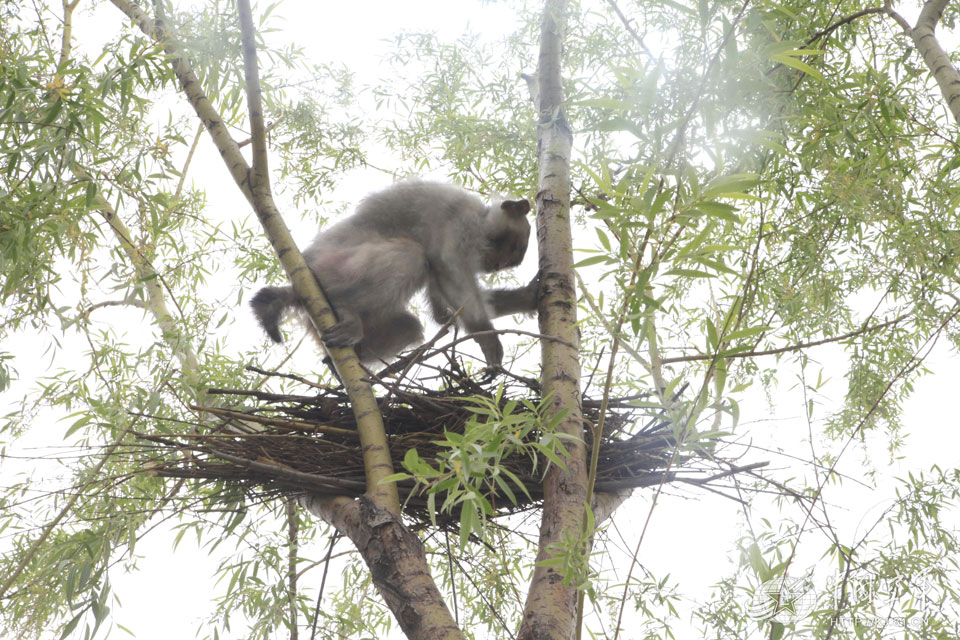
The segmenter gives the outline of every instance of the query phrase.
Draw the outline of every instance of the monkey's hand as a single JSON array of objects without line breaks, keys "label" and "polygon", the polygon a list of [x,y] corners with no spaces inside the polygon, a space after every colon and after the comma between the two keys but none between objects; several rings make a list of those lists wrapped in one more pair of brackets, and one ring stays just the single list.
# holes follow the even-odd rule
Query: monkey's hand
[{"label": "monkey's hand", "polygon": [[432,290],[428,296],[428,300],[433,318],[436,323],[440,325],[446,324],[452,320],[454,314],[439,295],[435,295]]},{"label": "monkey's hand", "polygon": [[501,366],[504,353],[498,335],[479,335],[474,338],[480,346],[485,358],[486,362],[488,368],[495,368]]},{"label": "monkey's hand", "polygon": [[543,287],[542,279],[543,271],[541,268],[523,289],[529,297],[532,311],[535,312],[539,304],[539,301],[543,293],[542,287]]},{"label": "monkey's hand", "polygon": [[321,337],[324,344],[331,347],[343,347],[355,345],[360,342],[363,337],[363,328],[359,317],[355,315],[343,314],[342,319],[337,323],[328,329],[322,332]]}]

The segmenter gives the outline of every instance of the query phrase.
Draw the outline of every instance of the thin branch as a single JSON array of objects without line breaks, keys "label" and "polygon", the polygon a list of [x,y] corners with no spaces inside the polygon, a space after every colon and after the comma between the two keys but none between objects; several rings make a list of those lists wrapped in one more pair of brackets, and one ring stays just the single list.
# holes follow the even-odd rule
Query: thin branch
[{"label": "thin branch", "polygon": [[[607,320],[592,294],[589,291],[579,273],[575,272],[577,283],[581,293],[581,299],[585,300],[596,318],[603,324],[604,328],[610,335],[614,335],[614,329]],[[652,368],[648,360],[642,356],[639,352],[630,345],[625,342],[620,347],[649,372]]]},{"label": "thin branch", "polygon": [[243,369],[265,376],[272,376],[285,378],[293,380],[314,388],[323,389],[329,389],[331,385],[322,384],[311,381],[298,375],[281,373],[262,369],[253,365],[247,365]]},{"label": "thin branch", "polygon": [[799,544],[799,539],[807,529],[807,525],[811,520],[815,520],[813,511],[817,504],[822,498],[823,491],[827,483],[831,481],[835,470],[849,447],[860,435],[870,418],[880,408],[881,404],[896,383],[905,379],[910,373],[918,368],[929,355],[941,333],[945,331],[948,325],[960,316],[960,305],[957,305],[916,350],[909,360],[894,374],[869,408],[854,427],[838,453],[833,458],[832,462],[827,471],[819,481],[810,502],[809,506],[805,511],[805,518],[794,540],[793,549],[786,562],[784,572],[788,570],[796,555]]},{"label": "thin branch", "polygon": [[68,0],[62,0],[62,5],[64,13],[60,55],[57,67],[58,71],[62,71],[65,64],[69,59],[72,47],[72,29],[73,25],[72,21],[73,13],[79,3],[79,0],[73,0],[73,2],[68,2]]},{"label": "thin branch", "polygon": [[734,467],[705,478],[688,478],[678,477],[677,481],[691,484],[704,485],[714,481],[745,472],[749,472],[769,465],[769,461],[765,461]]},{"label": "thin branch", "polygon": [[[724,359],[732,359],[765,356],[797,351],[808,348],[845,340],[877,331],[898,323],[907,318],[912,314],[906,313],[892,320],[870,327],[864,327],[842,335],[780,348],[766,350],[742,352],[723,355]],[[662,359],[663,364],[710,360],[715,358],[717,354],[698,354],[689,356],[681,356]]]},{"label": "thin branch", "polygon": [[89,307],[81,313],[81,317],[86,318],[94,311],[101,308],[113,306],[131,306],[147,310],[147,304],[144,300],[128,299],[124,300],[110,301],[105,301],[94,304]]},{"label": "thin branch", "polygon": [[345,495],[352,496],[366,488],[364,482],[329,476],[325,476],[297,471],[284,466],[251,460],[211,448],[204,451],[216,457],[251,470],[266,473],[296,482],[304,487],[328,495]]},{"label": "thin branch", "polygon": [[[34,557],[40,548],[45,542],[55,528],[72,509],[81,496],[87,496],[85,492],[79,491],[68,499],[66,504],[53,519],[44,526],[39,537],[34,541],[20,559],[16,566],[8,575],[0,587],[0,601],[2,601],[7,592]],[[112,457],[113,452],[119,447],[123,440],[136,424],[137,418],[125,426],[114,442],[108,447],[100,461],[90,471],[89,476],[98,479],[103,468]]]},{"label": "thin branch", "polygon": [[185,160],[177,186],[175,191],[173,200],[176,201],[180,198],[192,159],[199,144],[204,128],[202,122],[198,127],[192,143]]},{"label": "thin branch", "polygon": [[[245,413],[228,409],[190,405],[189,408],[198,412],[207,413],[230,419],[230,418],[242,421],[249,417]],[[291,421],[275,418],[270,418],[259,415],[257,419],[260,424],[300,431],[304,430],[303,425]],[[309,428],[319,433],[325,433],[342,437],[350,437],[354,438],[358,437],[357,432],[352,430],[313,424]],[[232,436],[236,434],[228,434]]]},{"label": "thin branch", "polygon": [[268,195],[270,188],[268,157],[266,145],[266,130],[263,116],[262,89],[260,81],[255,32],[249,0],[238,0],[237,7],[241,28],[244,73],[250,123],[252,147],[252,161],[251,186],[254,190],[263,189]]},{"label": "thin branch", "polygon": [[324,591],[333,549],[335,544],[340,536],[337,532],[331,535],[330,542],[324,562],[324,568],[322,576],[313,617],[311,636],[311,640],[315,640],[317,628],[317,622],[322,598]]},{"label": "thin branch", "polygon": [[913,29],[909,22],[893,9],[889,0],[887,0],[884,7],[887,14],[901,27],[905,34],[910,35]]},{"label": "thin branch", "polygon": [[655,59],[655,57],[644,42],[642,38],[629,21],[614,0],[607,0],[608,3],[617,15],[630,35],[636,40],[643,50],[651,59]]},{"label": "thin branch", "polygon": [[702,76],[700,85],[695,95],[679,125],[667,153],[665,166],[669,168],[678,152],[687,128],[698,108],[701,100],[706,90],[707,83],[716,76],[713,71],[729,41],[733,36],[751,1],[745,0],[729,26]]},{"label": "thin branch", "polygon": [[288,528],[288,600],[289,612],[290,640],[298,640],[297,607],[297,595],[298,591],[296,566],[298,558],[299,540],[299,525],[296,499],[288,498],[285,505]]},{"label": "thin branch", "polygon": [[[277,120],[270,122],[264,129],[264,134],[268,133],[280,123],[283,119],[282,117]],[[253,139],[252,137],[241,141],[238,144],[239,147],[243,147],[251,144]]]},{"label": "thin branch", "polygon": [[850,23],[864,16],[876,14],[887,13],[887,7],[874,7],[861,10],[843,18],[824,29],[817,32],[807,39],[806,44],[808,45],[812,44],[818,40],[829,36],[840,27]]}]

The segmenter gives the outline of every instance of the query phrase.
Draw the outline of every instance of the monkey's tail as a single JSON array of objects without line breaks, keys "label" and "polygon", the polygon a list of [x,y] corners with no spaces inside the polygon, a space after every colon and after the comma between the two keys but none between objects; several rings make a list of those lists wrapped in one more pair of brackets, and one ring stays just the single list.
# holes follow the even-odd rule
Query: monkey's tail
[{"label": "monkey's tail", "polygon": [[279,329],[279,325],[284,312],[290,307],[299,303],[293,288],[289,287],[265,287],[259,290],[250,301],[251,306],[260,324],[272,340],[278,343],[282,343],[282,336]]}]

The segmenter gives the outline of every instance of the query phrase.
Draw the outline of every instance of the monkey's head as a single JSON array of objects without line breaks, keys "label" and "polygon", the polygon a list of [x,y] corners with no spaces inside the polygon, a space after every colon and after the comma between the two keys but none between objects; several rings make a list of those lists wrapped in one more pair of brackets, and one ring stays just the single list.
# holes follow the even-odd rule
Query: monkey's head
[{"label": "monkey's head", "polygon": [[525,216],[530,210],[530,202],[525,200],[521,200],[493,202],[488,212],[484,223],[486,246],[482,255],[482,268],[484,272],[489,273],[517,266],[522,262],[528,245],[530,230],[530,225]]}]

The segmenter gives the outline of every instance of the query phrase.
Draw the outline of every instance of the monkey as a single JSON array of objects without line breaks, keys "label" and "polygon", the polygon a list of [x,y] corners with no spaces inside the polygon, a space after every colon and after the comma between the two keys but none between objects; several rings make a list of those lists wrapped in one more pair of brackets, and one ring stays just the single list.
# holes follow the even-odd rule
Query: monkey
[{"label": "monkey", "polygon": [[[469,333],[493,330],[492,318],[515,313],[532,313],[537,309],[539,276],[525,287],[482,291],[477,280],[478,273],[491,273],[520,265],[526,251],[531,227],[525,216],[530,210],[530,201],[494,199],[489,206],[459,186],[416,180],[401,182],[364,198],[352,215],[318,234],[302,254],[337,315],[339,321],[320,335],[323,344],[333,347],[355,346],[360,361],[366,364],[389,360],[407,347],[423,342],[423,325],[408,309],[409,300],[425,288],[429,307],[436,322],[444,324],[459,310],[458,322]],[[278,326],[286,309],[301,306],[292,286],[261,288],[251,300],[252,311],[273,342],[283,342]],[[497,334],[475,336],[490,369],[502,364],[503,350]]]}]

